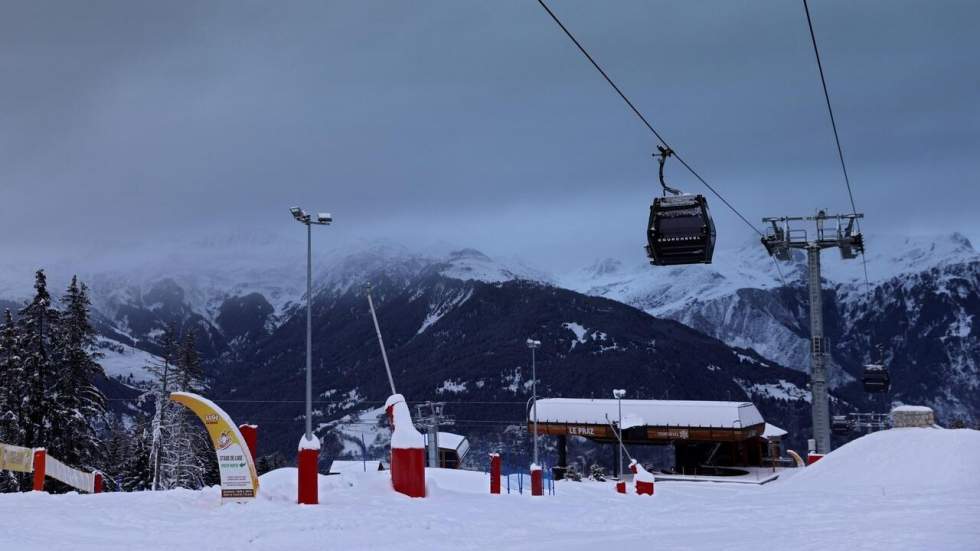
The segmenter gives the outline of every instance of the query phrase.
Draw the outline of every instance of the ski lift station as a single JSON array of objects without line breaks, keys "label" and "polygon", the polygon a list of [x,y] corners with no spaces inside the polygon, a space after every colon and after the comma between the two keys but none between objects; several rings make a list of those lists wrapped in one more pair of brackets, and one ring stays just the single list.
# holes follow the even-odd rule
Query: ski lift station
[{"label": "ski lift station", "polygon": [[[675,452],[675,470],[679,472],[696,473],[715,467],[762,466],[770,461],[771,443],[787,433],[783,430],[766,423],[756,406],[750,402],[718,401],[545,398],[537,401],[538,434],[557,437],[559,471],[567,466],[567,437],[572,436],[582,437],[598,443],[609,444],[618,458],[619,448],[616,435],[621,414],[622,438],[625,445],[672,445]],[[532,403],[528,414],[529,431],[533,431],[534,407]]]},{"label": "ski lift station", "polygon": [[[458,434],[440,431],[437,438],[438,454],[438,467],[442,468],[459,469],[470,448],[469,440],[464,436]],[[423,434],[424,441],[427,448],[429,447],[428,434]],[[427,466],[434,466],[429,464],[429,459],[427,456]]]}]

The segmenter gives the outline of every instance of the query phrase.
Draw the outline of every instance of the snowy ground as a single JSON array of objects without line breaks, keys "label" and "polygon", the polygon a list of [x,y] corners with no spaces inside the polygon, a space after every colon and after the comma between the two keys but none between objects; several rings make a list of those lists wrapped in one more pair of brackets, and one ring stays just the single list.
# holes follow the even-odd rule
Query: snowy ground
[{"label": "snowy ground", "polygon": [[393,493],[384,472],[321,477],[320,506],[295,506],[295,470],[283,469],[263,476],[260,499],[248,505],[219,505],[217,489],[153,493],[85,495],[0,494],[0,549],[32,550],[229,549],[240,548],[280,550],[327,549],[662,549],[977,549],[980,538],[980,485],[976,463],[980,452],[980,432],[967,430],[897,429],[861,438],[804,470],[789,470],[778,480],[763,486],[707,483],[659,482],[654,497],[614,494],[611,484],[559,482],[556,496],[487,495],[487,476],[481,473],[439,470],[429,471],[429,498],[414,500]]}]

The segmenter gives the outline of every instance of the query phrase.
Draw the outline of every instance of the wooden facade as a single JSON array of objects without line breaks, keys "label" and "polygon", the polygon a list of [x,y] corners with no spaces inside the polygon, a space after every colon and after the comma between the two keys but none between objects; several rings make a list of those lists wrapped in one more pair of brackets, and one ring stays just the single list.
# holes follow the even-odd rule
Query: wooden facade
[{"label": "wooden facade", "polygon": [[[623,431],[623,439],[626,444],[672,444],[679,441],[704,442],[708,443],[721,442],[739,442],[762,436],[766,424],[760,423],[755,425],[739,428],[725,428],[686,426],[646,426],[629,428]],[[616,441],[616,437],[611,426],[607,424],[595,424],[538,422],[538,434],[557,436],[581,436],[598,442],[611,443]],[[532,420],[528,425],[528,431],[534,431],[534,425]]]}]

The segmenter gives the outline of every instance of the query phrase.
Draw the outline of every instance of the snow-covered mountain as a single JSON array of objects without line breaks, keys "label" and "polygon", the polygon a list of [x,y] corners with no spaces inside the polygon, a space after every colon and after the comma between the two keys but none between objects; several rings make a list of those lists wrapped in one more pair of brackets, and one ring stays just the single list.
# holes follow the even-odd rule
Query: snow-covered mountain
[{"label": "snow-covered mountain", "polygon": [[[161,251],[138,253],[100,269],[67,259],[45,267],[51,292],[57,298],[71,276],[76,273],[89,288],[106,369],[109,375],[142,381],[146,376],[142,366],[160,351],[157,342],[167,325],[175,324],[182,330],[193,326],[198,336],[198,346],[205,357],[217,359],[269,334],[305,303],[305,243],[272,235],[233,234],[226,236],[171,244]],[[549,277],[518,260],[498,261],[474,249],[454,248],[444,244],[416,252],[392,241],[363,242],[314,252],[314,294],[339,296],[379,278],[404,285],[424,271],[463,281],[499,282],[520,279],[549,281]],[[14,310],[31,296],[34,265],[0,265],[0,305]]]},{"label": "snow-covered mountain", "polygon": [[[859,259],[843,261],[831,250],[823,253],[825,329],[833,348],[831,363],[832,384],[839,387],[853,386],[862,364],[871,360],[875,345],[882,345],[897,377],[895,397],[926,400],[946,415],[976,417],[980,404],[968,394],[980,386],[980,346],[973,318],[980,309],[980,254],[963,235],[953,234],[937,237],[870,236],[867,241],[867,267],[870,286],[865,284],[864,267]],[[764,356],[787,367],[802,370],[808,369],[808,307],[805,289],[805,257],[800,251],[792,262],[780,264],[781,274],[756,240],[732,251],[719,251],[712,265],[652,269],[640,260],[633,265],[607,258],[561,280],[562,286],[632,304],[656,316],[674,319],[737,347],[752,348]],[[926,377],[933,384],[926,390],[913,391]],[[918,367],[902,376],[911,364]]]},{"label": "snow-covered mountain", "polygon": [[[315,249],[314,294],[339,298],[369,282],[375,285],[379,303],[424,276],[438,276],[447,280],[493,283],[527,280],[621,301],[657,317],[674,319],[737,348],[752,349],[774,363],[804,372],[808,366],[808,312],[803,255],[780,266],[782,274],[755,239],[736,249],[717,251],[714,265],[652,268],[642,259],[601,259],[582,271],[555,277],[518,259],[497,260],[476,250],[442,245],[414,250],[392,242],[354,243],[332,249]],[[966,237],[956,234],[938,237],[869,236],[867,264],[871,288],[866,290],[861,260],[842,261],[830,250],[823,257],[826,333],[833,347],[831,366],[834,388],[851,403],[867,402],[854,384],[862,363],[869,361],[875,345],[883,345],[895,379],[894,400],[923,401],[934,405],[942,416],[978,417],[980,403],[972,397],[980,381],[976,312],[980,312],[980,256]],[[91,289],[96,321],[104,343],[110,375],[141,378],[139,363],[148,361],[140,352],[158,354],[157,338],[168,324],[197,328],[199,348],[206,358],[233,361],[239,352],[277,332],[305,304],[304,241],[265,235],[245,235],[191,242],[126,258],[126,263],[100,269],[84,265],[46,267],[54,294],[76,270]],[[425,302],[414,327],[403,329],[417,335],[428,334],[443,319],[471,299],[466,287],[445,286],[419,295]],[[0,267],[0,300],[19,302],[30,296],[33,266]]]}]

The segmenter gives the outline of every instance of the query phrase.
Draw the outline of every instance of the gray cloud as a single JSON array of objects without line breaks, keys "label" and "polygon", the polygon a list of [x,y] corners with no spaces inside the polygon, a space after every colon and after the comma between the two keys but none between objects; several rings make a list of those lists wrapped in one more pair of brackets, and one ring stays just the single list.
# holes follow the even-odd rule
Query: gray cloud
[{"label": "gray cloud", "polygon": [[[29,249],[43,256],[165,239],[171,235],[263,228],[289,231],[286,207],[294,203],[334,211],[336,240],[388,236],[408,241],[445,238],[498,253],[517,252],[569,267],[609,253],[640,255],[647,207],[656,190],[652,139],[534,1],[446,2],[93,2],[5,2],[0,23],[0,240],[11,257]],[[797,2],[595,2],[553,0],[552,6],[683,156],[754,222],[765,215],[848,208],[801,7]],[[866,211],[868,231],[964,232],[980,237],[974,213],[980,194],[976,181],[980,135],[980,41],[973,26],[980,12],[975,2],[870,2],[820,1],[812,9],[859,208]],[[723,246],[744,240],[750,231],[714,200]],[[688,191],[706,192],[675,165],[669,177]]]}]

